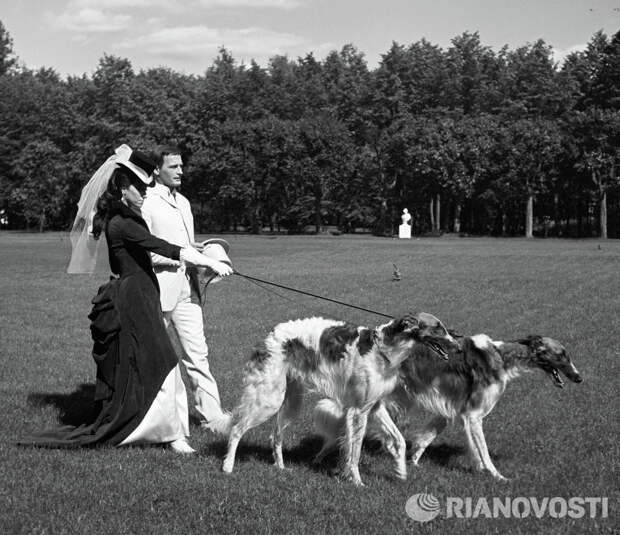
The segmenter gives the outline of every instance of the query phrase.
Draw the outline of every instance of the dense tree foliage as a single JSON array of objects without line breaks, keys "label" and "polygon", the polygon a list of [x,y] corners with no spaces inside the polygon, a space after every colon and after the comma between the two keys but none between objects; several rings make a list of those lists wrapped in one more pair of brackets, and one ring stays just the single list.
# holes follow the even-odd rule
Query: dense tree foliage
[{"label": "dense tree foliage", "polygon": [[413,233],[449,233],[620,237],[620,32],[610,38],[600,31],[593,36],[585,51],[572,53],[560,66],[554,60],[551,47],[541,40],[511,50],[505,47],[497,52],[482,43],[477,33],[464,32],[445,50],[423,39],[408,45],[392,43],[375,69],[369,69],[363,54],[351,43],[319,60],[311,53],[296,59],[275,55],[266,66],[239,64],[225,48],[201,76],[184,75],[163,67],[136,72],[128,59],[104,54],[92,75],[61,77],[48,67],[34,71],[18,64],[8,33],[0,21],[0,204],[10,228],[68,229],[82,185],[117,145],[124,143],[146,150],[160,143],[177,143],[186,154],[185,192],[195,205],[199,231],[305,232],[369,230],[382,235],[393,235],[405,206],[413,213]]}]

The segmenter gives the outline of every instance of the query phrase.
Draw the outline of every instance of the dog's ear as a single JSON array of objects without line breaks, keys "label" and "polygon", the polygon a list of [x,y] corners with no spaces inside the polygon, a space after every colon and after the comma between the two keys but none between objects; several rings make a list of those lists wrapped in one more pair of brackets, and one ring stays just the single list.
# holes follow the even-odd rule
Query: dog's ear
[{"label": "dog's ear", "polygon": [[455,339],[463,339],[464,337],[464,335],[453,329],[447,329],[449,335],[453,337]]},{"label": "dog's ear", "polygon": [[411,330],[416,329],[420,327],[420,322],[417,316],[411,313],[407,313],[398,321],[399,327],[403,330]]},{"label": "dog's ear", "polygon": [[529,348],[532,352],[537,353],[545,349],[545,346],[542,335],[528,335],[526,338],[518,340],[518,343],[525,345]]}]

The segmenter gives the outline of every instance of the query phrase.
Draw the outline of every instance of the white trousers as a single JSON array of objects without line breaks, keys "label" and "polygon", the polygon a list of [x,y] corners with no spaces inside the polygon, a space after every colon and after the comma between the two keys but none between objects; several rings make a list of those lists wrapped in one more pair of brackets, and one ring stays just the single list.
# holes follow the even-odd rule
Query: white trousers
[{"label": "white trousers", "polygon": [[201,423],[208,422],[214,418],[222,415],[222,410],[218,388],[215,380],[210,371],[208,360],[208,348],[204,333],[202,309],[198,304],[191,302],[188,283],[184,292],[176,306],[172,311],[164,311],[164,320],[167,327],[171,326],[175,329],[183,349],[183,354],[181,361],[185,367],[190,384],[190,393],[193,397],[195,407],[201,418]]}]

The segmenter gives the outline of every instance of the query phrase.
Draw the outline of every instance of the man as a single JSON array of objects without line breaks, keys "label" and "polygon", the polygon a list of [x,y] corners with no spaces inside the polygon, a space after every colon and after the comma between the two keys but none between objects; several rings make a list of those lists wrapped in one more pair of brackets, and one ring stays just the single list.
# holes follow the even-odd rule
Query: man
[{"label": "man", "polygon": [[[200,289],[196,269],[152,253],[152,262],[160,287],[161,304],[167,326],[172,325],[177,333],[184,352],[182,359],[190,382],[190,389],[195,407],[200,416],[201,424],[205,424],[222,413],[217,384],[210,371],[207,358],[208,348],[204,333],[202,309],[200,305]],[[192,245],[200,250],[203,245],[194,243],[194,231],[193,218],[189,201],[177,191],[182,182],[183,170],[183,160],[179,149],[175,147],[161,147],[151,156],[157,166],[153,173],[156,183],[154,187],[150,188],[142,206],[142,214],[152,234],[172,243],[182,246]],[[222,262],[221,274],[228,275],[232,273],[232,269]]]}]

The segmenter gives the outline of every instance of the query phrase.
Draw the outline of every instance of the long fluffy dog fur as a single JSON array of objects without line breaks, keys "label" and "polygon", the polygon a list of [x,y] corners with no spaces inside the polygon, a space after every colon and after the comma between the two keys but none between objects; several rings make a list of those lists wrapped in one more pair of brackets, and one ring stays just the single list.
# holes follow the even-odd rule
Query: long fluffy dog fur
[{"label": "long fluffy dog fur", "polygon": [[[416,437],[412,461],[416,466],[426,448],[446,426],[448,422],[460,417],[463,423],[472,460],[477,471],[488,470],[497,480],[506,480],[491,461],[483,432],[482,420],[494,407],[505,390],[507,383],[525,371],[541,369],[550,375],[556,386],[564,387],[559,372],[577,384],[583,380],[563,347],[556,339],[534,336],[508,343],[492,341],[486,334],[459,339],[459,350],[451,351],[447,362],[430,357],[423,346],[413,348],[411,356],[401,364],[398,384],[392,393],[375,405],[369,416],[367,436],[380,439],[389,453],[395,455],[394,446],[402,440],[400,432],[393,433],[394,423],[388,411],[398,414],[406,413],[416,405],[435,415]],[[343,415],[341,405],[334,399],[322,399],[314,409],[314,426],[325,441],[319,459],[336,446],[343,431]]]},{"label": "long fluffy dog fur", "polygon": [[[338,321],[314,317],[278,324],[264,341],[264,348],[255,350],[245,369],[242,398],[233,412],[210,424],[212,430],[228,436],[228,451],[223,463],[223,470],[230,473],[233,469],[238,442],[248,430],[264,422],[277,413],[272,441],[274,459],[277,466],[283,469],[282,444],[282,432],[299,412],[304,392],[312,391],[336,400],[342,406],[344,457],[342,476],[358,485],[362,484],[358,467],[361,448],[369,412],[376,402],[395,387],[400,365],[416,344],[428,345],[434,354],[446,355],[441,345],[453,346],[455,342],[441,322],[430,314],[420,313],[391,321],[372,330]],[[402,450],[398,452],[397,474],[403,479],[406,475],[404,439]]]}]

